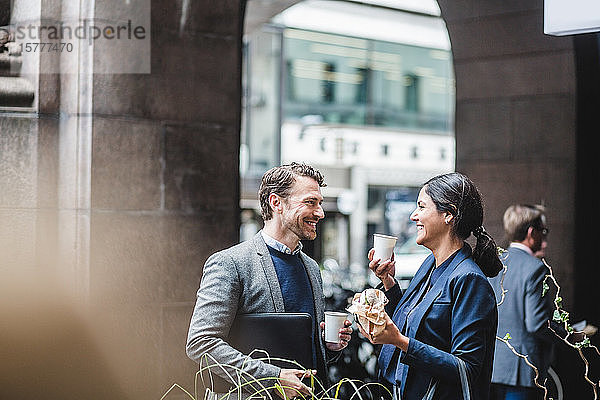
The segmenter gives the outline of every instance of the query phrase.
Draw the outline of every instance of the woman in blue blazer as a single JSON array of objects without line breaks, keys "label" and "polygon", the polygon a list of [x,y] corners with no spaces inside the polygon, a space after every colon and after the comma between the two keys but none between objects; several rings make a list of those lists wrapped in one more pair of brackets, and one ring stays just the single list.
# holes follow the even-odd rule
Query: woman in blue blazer
[{"label": "woman in blue blazer", "polygon": [[[378,360],[381,381],[393,389],[394,398],[404,400],[438,399],[451,400],[463,399],[486,400],[489,396],[497,321],[497,311],[494,293],[486,277],[497,275],[502,268],[495,242],[483,229],[483,208],[480,194],[470,179],[458,172],[433,177],[422,187],[417,200],[417,207],[410,217],[417,227],[417,243],[430,249],[432,253],[420,267],[406,291],[402,293],[394,278],[395,266],[393,259],[385,262],[373,258],[374,249],[369,252],[370,268],[382,282],[388,300],[385,330],[376,335],[360,330],[373,344],[383,344]],[[465,241],[472,234],[477,238],[474,251]]]}]

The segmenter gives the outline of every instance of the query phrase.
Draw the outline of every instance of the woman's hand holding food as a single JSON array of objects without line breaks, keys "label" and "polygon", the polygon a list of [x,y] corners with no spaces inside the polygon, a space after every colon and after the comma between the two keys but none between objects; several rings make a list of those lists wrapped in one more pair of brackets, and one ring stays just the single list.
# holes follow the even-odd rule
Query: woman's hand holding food
[{"label": "woman's hand holding food", "polygon": [[360,333],[368,339],[373,344],[391,344],[399,348],[405,352],[408,348],[409,338],[402,334],[389,315],[385,314],[385,327],[384,329],[374,333],[366,332],[361,325],[358,326]]}]

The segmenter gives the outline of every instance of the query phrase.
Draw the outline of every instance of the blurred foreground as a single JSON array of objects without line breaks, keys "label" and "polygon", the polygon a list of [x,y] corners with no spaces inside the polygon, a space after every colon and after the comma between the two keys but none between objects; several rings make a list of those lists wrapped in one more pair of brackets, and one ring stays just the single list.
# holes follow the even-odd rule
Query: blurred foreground
[{"label": "blurred foreground", "polygon": [[11,271],[10,278],[4,277],[0,285],[0,319],[2,323],[0,330],[0,357],[2,361],[0,369],[0,398],[25,400],[32,399],[64,400],[73,399],[127,399],[116,372],[110,368],[109,355],[102,348],[99,338],[101,332],[93,323],[93,315],[84,315],[80,306],[72,301],[54,279],[38,272],[28,273]]}]

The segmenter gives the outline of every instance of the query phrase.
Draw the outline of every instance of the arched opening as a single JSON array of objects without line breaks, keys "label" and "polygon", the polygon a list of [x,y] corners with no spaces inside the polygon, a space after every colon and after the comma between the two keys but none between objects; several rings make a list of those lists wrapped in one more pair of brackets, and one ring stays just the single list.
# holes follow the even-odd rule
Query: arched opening
[{"label": "arched opening", "polygon": [[295,161],[304,161],[316,166],[324,173],[329,187],[324,188],[326,218],[320,224],[320,234],[317,240],[306,243],[305,248],[317,261],[336,269],[352,289],[357,290],[368,282],[363,261],[375,232],[392,234],[399,237],[399,256],[406,267],[398,276],[407,282],[425,256],[425,251],[412,244],[414,232],[408,217],[413,208],[419,186],[433,175],[454,170],[454,113],[455,91],[451,49],[447,31],[436,2],[335,1],[311,0],[299,2],[281,12],[280,7],[260,26],[252,14],[253,1],[249,0],[247,14],[253,22],[254,30],[246,30],[244,48],[244,93],[240,159],[242,224],[241,239],[246,239],[262,225],[256,195],[259,177],[273,165]]},{"label": "arched opening", "polygon": [[[588,228],[591,221],[582,215],[576,222],[573,201],[577,188],[580,199],[594,197],[585,195],[585,174],[575,172],[595,170],[590,161],[580,160],[581,151],[593,149],[593,144],[576,152],[576,135],[578,112],[577,99],[582,100],[578,93],[586,83],[576,87],[575,78],[581,74],[576,71],[574,43],[571,37],[550,37],[543,34],[543,5],[532,1],[507,4],[490,1],[458,3],[440,0],[441,14],[448,28],[456,77],[456,153],[456,169],[469,175],[476,183],[485,197],[486,227],[500,243],[503,237],[501,216],[508,205],[518,202],[547,204],[552,233],[547,254],[560,282],[566,308],[572,309],[577,317],[597,322],[597,315],[580,315],[590,307],[574,308],[576,281],[574,256],[590,261],[590,253],[575,252],[576,226],[586,219]],[[368,92],[364,84],[354,97],[362,102],[368,101]],[[328,99],[335,95],[336,88],[323,84],[321,92]],[[335,74],[340,70],[321,63],[323,76]],[[390,153],[390,145],[378,147],[378,161]],[[578,291],[577,303],[587,302],[589,290]],[[317,140],[315,154],[327,148],[327,140]],[[409,76],[405,81],[416,91],[421,82]],[[357,146],[339,147],[340,141],[334,141],[331,148],[353,151]],[[368,69],[357,71],[364,83],[369,81]],[[307,118],[311,131],[317,130],[312,125],[323,121],[316,118]],[[575,390],[582,385],[566,385],[565,391]],[[415,104],[408,90],[404,101]],[[410,154],[418,155],[419,151],[411,147]],[[449,155],[446,151],[440,151],[441,158]]]}]

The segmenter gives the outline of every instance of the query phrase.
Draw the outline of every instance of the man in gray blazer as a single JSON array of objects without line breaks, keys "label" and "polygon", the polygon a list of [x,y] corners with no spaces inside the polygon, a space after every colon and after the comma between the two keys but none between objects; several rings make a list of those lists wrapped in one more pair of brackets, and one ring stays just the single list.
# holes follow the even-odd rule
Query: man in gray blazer
[{"label": "man in gray blazer", "polygon": [[[326,381],[326,365],[329,352],[338,352],[347,346],[352,331],[347,320],[345,328],[340,329],[341,343],[324,343],[321,332],[324,327],[324,300],[320,271],[317,263],[302,252],[301,240],[314,240],[316,236],[316,225],[324,216],[322,205],[323,198],[320,188],[326,185],[320,172],[308,165],[294,163],[273,168],[264,174],[259,191],[259,199],[265,227],[250,240],[213,254],[205,263],[196,302],[189,329],[186,350],[189,357],[200,364],[205,359],[232,366],[261,382],[266,387],[272,387],[277,380],[289,398],[309,394],[310,390],[301,380],[308,373],[304,370],[280,368],[262,361],[250,359],[228,343],[228,335],[236,315],[269,312],[307,312],[312,316],[314,325],[313,358],[318,376]],[[219,368],[215,368],[214,373],[225,378]]]},{"label": "man in gray blazer", "polygon": [[[543,206],[519,205],[511,205],[505,212],[503,219],[505,232],[510,242],[504,264],[508,267],[501,288],[502,273],[490,280],[495,292],[498,305],[498,324],[497,335],[502,338],[508,333],[511,337],[510,343],[520,354],[527,355],[530,362],[537,367],[540,374],[537,382],[543,385],[552,356],[552,336],[548,328],[548,322],[552,317],[552,305],[550,295],[543,296],[543,280],[548,271],[542,261],[534,255],[544,254],[548,230]],[[535,372],[522,358],[518,357],[503,343],[497,340],[496,344],[492,378],[492,399],[502,400],[507,399],[517,399],[530,400],[543,398],[543,393],[534,383]]]}]

